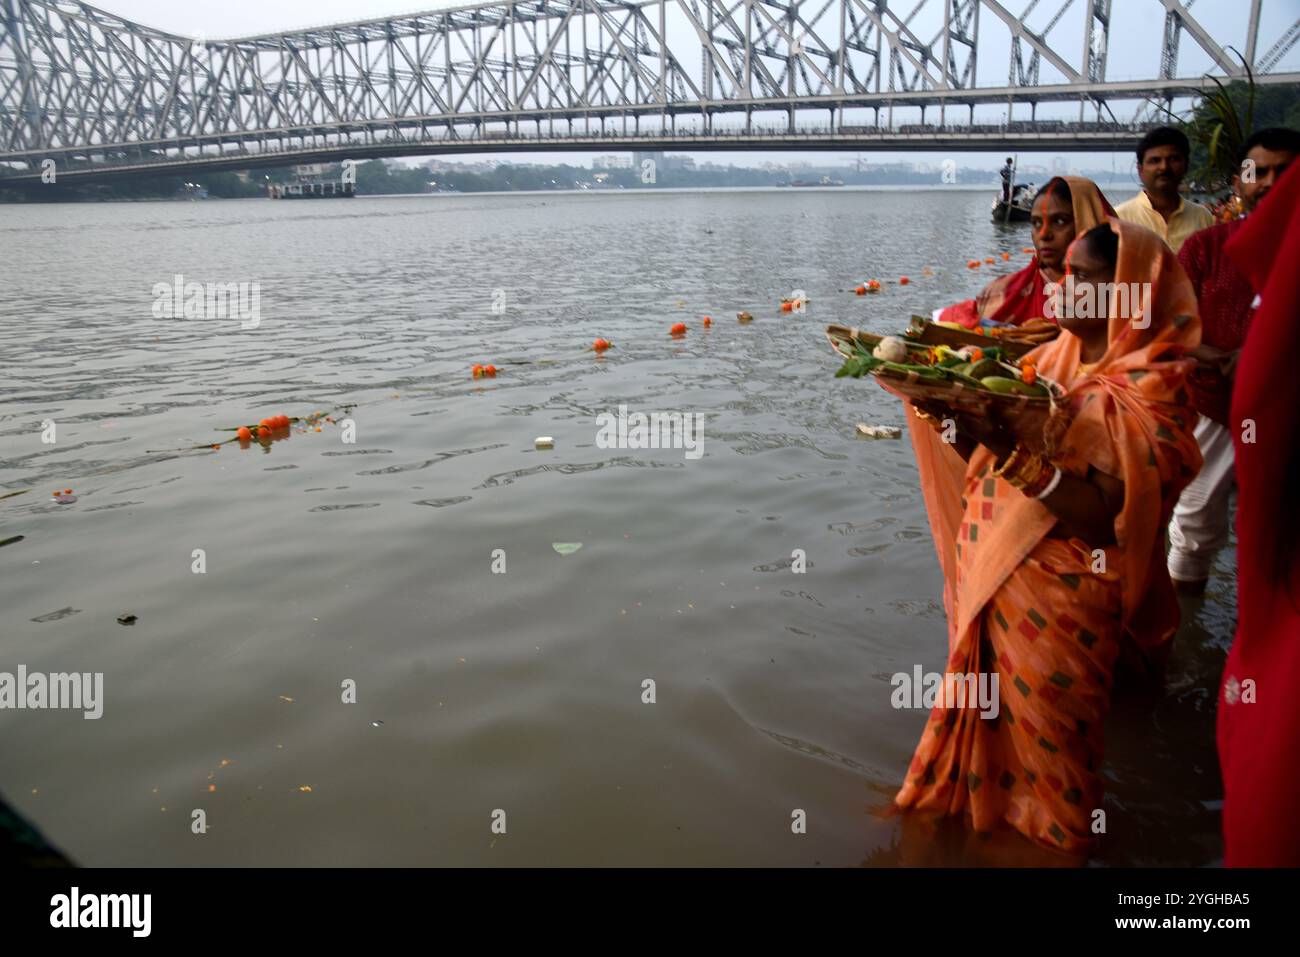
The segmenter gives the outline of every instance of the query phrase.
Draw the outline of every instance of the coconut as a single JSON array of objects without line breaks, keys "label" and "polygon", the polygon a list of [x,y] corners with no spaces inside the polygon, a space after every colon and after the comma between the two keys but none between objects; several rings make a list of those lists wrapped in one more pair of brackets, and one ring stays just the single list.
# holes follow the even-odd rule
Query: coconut
[{"label": "coconut", "polygon": [[901,339],[894,336],[886,336],[875,346],[872,353],[873,357],[891,362],[902,363],[906,362],[908,357],[907,344]]}]

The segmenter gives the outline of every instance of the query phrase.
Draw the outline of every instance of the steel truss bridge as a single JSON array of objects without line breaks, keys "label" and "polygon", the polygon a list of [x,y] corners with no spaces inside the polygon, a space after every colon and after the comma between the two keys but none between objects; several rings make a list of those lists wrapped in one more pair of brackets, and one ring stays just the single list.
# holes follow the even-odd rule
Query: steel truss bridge
[{"label": "steel truss bridge", "polygon": [[[1157,118],[1155,105],[1187,97],[1206,87],[1205,68],[1180,75],[1180,43],[1192,48],[1217,76],[1241,77],[1243,64],[1189,10],[1197,0],[1123,0],[1162,15],[1164,27],[1145,39],[1159,74],[1147,80],[1107,80],[1112,0],[1032,0],[1017,14],[998,0],[909,0],[909,13],[885,0],[509,0],[225,41],[186,37],[134,23],[77,0],[0,0],[0,185],[38,182],[50,160],[61,181],[153,171],[183,172],[405,155],[528,150],[796,149],[883,150],[1124,150]],[[1260,36],[1261,0],[1231,0],[1247,24],[1242,55],[1261,83],[1298,83],[1300,73],[1274,71],[1300,37],[1300,19],[1266,43]],[[1038,104],[1067,105],[1069,119],[1039,119]],[[991,104],[1006,111],[999,122],[976,121],[976,108]],[[1117,119],[1111,102],[1138,101],[1137,113]],[[980,41],[998,32],[993,53]]]}]

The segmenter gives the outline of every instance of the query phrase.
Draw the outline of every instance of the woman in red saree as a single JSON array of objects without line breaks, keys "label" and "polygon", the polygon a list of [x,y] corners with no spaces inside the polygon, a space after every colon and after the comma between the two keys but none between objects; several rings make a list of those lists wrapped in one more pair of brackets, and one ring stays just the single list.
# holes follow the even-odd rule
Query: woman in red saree
[{"label": "woman in red saree", "polygon": [[957,324],[972,329],[985,325],[1021,325],[1031,320],[1044,318],[1049,285],[1060,281],[1064,272],[1066,251],[1074,238],[1114,216],[1114,210],[1092,181],[1075,177],[1056,177],[1047,183],[1035,197],[1032,206],[1031,224],[1035,256],[1025,268],[992,281],[973,299],[954,304],[936,312],[934,321]]},{"label": "woman in red saree", "polygon": [[1099,296],[1095,319],[1064,309],[1059,315],[1064,334],[1030,353],[1028,361],[1067,390],[1063,413],[1049,424],[1047,452],[1037,459],[1001,426],[937,409],[910,413],[918,419],[955,418],[957,454],[968,461],[956,477],[944,457],[924,454],[928,446],[918,441],[918,464],[945,581],[949,628],[949,674],[997,674],[1000,705],[996,717],[941,701],[934,709],[895,802],[898,807],[966,817],[978,834],[1009,825],[1040,845],[1080,858],[1093,844],[1094,810],[1102,806],[1103,729],[1115,666],[1124,647],[1158,662],[1178,626],[1178,606],[1164,565],[1163,530],[1177,496],[1201,465],[1185,378],[1195,364],[1184,353],[1199,342],[1200,326],[1193,289],[1161,238],[1138,226],[1113,220],[1075,241],[1067,255],[1075,292],[1096,294],[1107,283],[1139,291],[1137,296]]},{"label": "woman in red saree", "polygon": [[1297,317],[1300,288],[1300,164],[1295,164],[1279,181],[1226,249],[1262,298],[1241,353],[1232,402],[1232,423],[1238,484],[1238,628],[1225,669],[1218,705],[1218,747],[1225,792],[1223,823],[1226,866],[1300,867],[1300,768],[1300,693],[1300,519],[1300,377],[1294,368],[1300,329]]}]

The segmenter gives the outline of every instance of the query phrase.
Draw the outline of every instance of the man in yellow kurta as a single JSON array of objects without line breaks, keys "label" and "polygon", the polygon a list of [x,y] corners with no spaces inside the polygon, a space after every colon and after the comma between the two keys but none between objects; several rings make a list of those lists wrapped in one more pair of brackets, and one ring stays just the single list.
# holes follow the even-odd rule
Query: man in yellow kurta
[{"label": "man in yellow kurta", "polygon": [[1146,133],[1136,149],[1138,172],[1144,189],[1138,196],[1117,206],[1116,213],[1120,219],[1146,227],[1161,236],[1176,254],[1189,235],[1215,224],[1213,214],[1205,207],[1184,200],[1179,191],[1181,183],[1187,172],[1190,148],[1187,136],[1173,127],[1162,127]]}]

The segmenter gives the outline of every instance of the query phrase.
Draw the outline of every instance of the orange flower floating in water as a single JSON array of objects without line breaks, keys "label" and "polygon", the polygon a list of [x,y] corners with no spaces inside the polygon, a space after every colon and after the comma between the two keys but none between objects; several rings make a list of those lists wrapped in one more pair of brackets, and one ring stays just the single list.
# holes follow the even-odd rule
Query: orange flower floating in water
[{"label": "orange flower floating in water", "polygon": [[489,377],[495,377],[497,372],[496,366],[490,365],[474,365],[472,373],[474,379]]},{"label": "orange flower floating in water", "polygon": [[603,338],[597,338],[593,343],[592,347],[593,351],[600,352],[610,349],[612,344],[607,340]]},{"label": "orange flower floating in water", "polygon": [[983,260],[985,264],[993,264],[996,260],[992,257],[987,257]]},{"label": "orange flower floating in water", "polygon": [[1003,252],[1001,255],[1002,260],[1007,261],[1011,259],[1011,254],[1007,252]]},{"label": "orange flower floating in water", "polygon": [[910,277],[904,276],[899,279],[899,285],[908,285],[910,282]]},{"label": "orange flower floating in water", "polygon": [[677,337],[683,336],[687,333],[687,328],[685,324],[680,322],[673,325],[670,329],[670,335]]},{"label": "orange flower floating in water", "polygon": [[475,379],[482,377],[484,367],[480,364],[475,364],[472,369],[472,377]]},{"label": "orange flower floating in water", "polygon": [[237,438],[242,442],[247,442],[251,440],[252,436],[250,429],[246,426],[240,426],[236,432]]},{"label": "orange flower floating in water", "polygon": [[786,301],[781,304],[781,312],[792,312],[793,310],[794,303],[790,301]]},{"label": "orange flower floating in water", "polygon": [[974,269],[979,268],[981,264],[978,260],[969,260],[966,266],[970,269]]},{"label": "orange flower floating in water", "polygon": [[1028,254],[1033,254],[1036,250],[1032,247],[1024,247],[1022,250],[1023,253]]},{"label": "orange flower floating in water", "polygon": [[702,323],[704,327],[711,327],[712,323],[711,317],[707,316],[703,316]]},{"label": "orange flower floating in water", "polygon": [[854,290],[855,294],[860,296],[865,295],[867,291],[867,287],[864,285],[859,285]]}]

